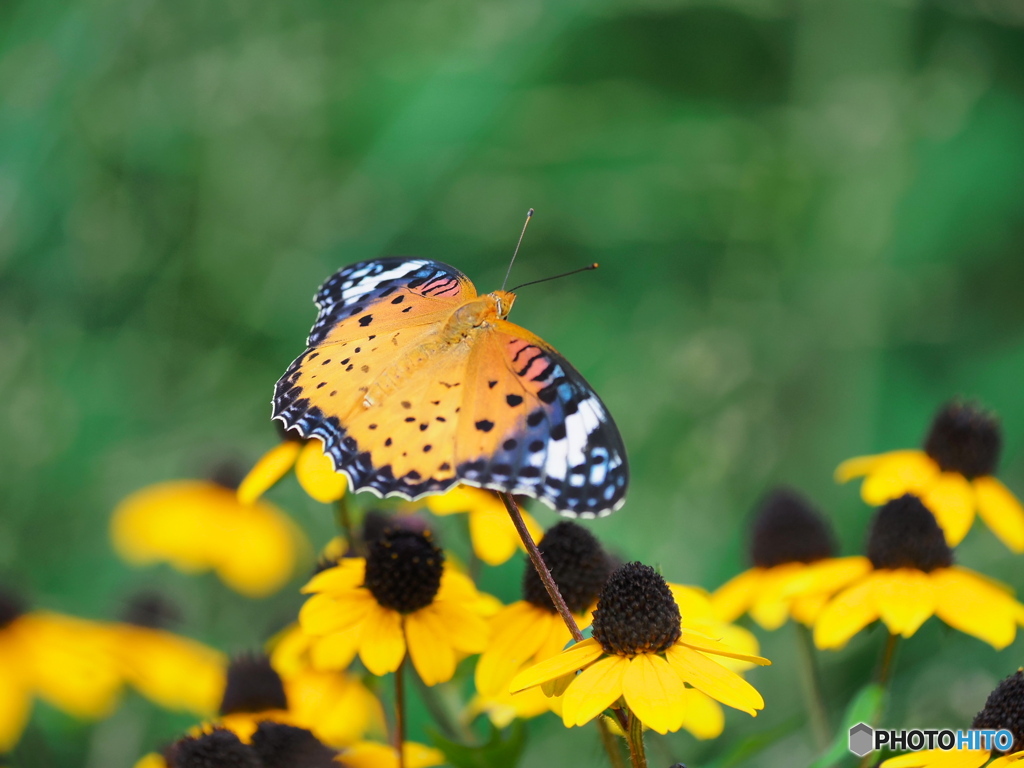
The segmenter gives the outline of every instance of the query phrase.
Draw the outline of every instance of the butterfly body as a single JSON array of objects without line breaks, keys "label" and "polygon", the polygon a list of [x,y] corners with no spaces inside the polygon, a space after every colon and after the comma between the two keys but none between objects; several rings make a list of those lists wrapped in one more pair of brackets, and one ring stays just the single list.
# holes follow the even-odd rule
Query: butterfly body
[{"label": "butterfly body", "polygon": [[535,496],[564,514],[590,517],[608,513],[622,504],[629,472],[619,433],[600,400],[585,381],[550,345],[506,319],[516,295],[500,290],[480,297],[467,277],[451,266],[428,260],[395,258],[364,261],[343,269],[325,283],[315,298],[320,312],[304,351],[277,384],[273,416],[304,436],[319,438],[338,471],[345,472],[355,489],[412,498],[449,489],[458,482]]}]

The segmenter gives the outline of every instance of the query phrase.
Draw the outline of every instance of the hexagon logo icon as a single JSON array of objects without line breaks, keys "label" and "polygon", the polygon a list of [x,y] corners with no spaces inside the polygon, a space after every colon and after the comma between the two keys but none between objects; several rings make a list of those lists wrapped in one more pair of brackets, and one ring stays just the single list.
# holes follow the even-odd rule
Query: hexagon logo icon
[{"label": "hexagon logo icon", "polygon": [[849,734],[849,751],[860,757],[863,757],[873,750],[873,731],[872,727],[862,722],[850,727]]}]

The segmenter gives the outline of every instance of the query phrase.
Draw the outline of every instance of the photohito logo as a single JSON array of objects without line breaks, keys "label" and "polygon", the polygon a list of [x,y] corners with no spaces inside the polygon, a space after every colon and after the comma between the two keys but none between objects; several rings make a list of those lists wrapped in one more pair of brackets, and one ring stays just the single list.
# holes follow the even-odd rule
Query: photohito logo
[{"label": "photohito logo", "polygon": [[932,750],[937,749],[946,751],[959,750],[992,750],[1007,751],[1013,743],[1013,734],[1008,730],[957,730],[923,729],[901,730],[875,729],[865,723],[858,723],[849,729],[848,747],[850,752],[861,757],[885,747],[893,751],[918,751],[926,749]]}]

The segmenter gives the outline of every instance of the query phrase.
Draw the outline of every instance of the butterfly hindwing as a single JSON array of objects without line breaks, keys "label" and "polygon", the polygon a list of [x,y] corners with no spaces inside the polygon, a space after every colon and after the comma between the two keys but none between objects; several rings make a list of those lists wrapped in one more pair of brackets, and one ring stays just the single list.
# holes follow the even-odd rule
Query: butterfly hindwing
[{"label": "butterfly hindwing", "polygon": [[460,425],[457,448],[459,476],[471,484],[535,496],[567,516],[593,517],[607,514],[622,505],[628,480],[628,466],[622,440],[603,403],[585,380],[561,355],[535,335],[507,321],[498,321],[496,328],[478,342],[466,374],[477,384],[467,397]]}]

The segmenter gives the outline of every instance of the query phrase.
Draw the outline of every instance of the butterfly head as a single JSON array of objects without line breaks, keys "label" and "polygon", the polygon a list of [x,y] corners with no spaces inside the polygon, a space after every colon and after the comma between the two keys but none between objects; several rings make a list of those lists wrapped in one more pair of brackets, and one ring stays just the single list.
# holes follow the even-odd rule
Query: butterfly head
[{"label": "butterfly head", "polygon": [[499,290],[487,295],[494,300],[496,312],[499,319],[506,319],[516,299],[516,294],[510,291]]}]

